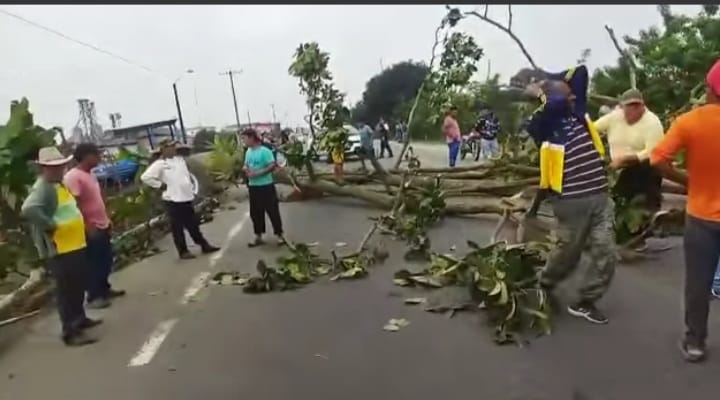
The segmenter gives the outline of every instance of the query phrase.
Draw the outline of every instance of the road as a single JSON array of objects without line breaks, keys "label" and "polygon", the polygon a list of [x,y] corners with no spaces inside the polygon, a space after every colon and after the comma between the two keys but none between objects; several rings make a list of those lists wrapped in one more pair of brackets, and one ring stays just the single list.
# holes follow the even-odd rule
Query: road
[{"label": "road", "polygon": [[[392,273],[406,264],[401,258],[403,244],[386,241],[392,257],[372,270],[367,279],[344,282],[320,281],[298,291],[257,295],[245,295],[239,287],[207,285],[207,277],[219,271],[251,271],[259,257],[270,261],[283,252],[278,248],[250,249],[245,245],[252,235],[246,204],[239,204],[236,209],[220,211],[213,222],[202,226],[208,237],[222,246],[221,254],[178,263],[168,237],[159,246],[167,251],[129,267],[112,277],[115,284],[130,291],[127,297],[117,301],[111,309],[90,313],[106,322],[95,330],[101,341],[94,346],[67,349],[58,342],[58,321],[51,309],[35,320],[0,331],[0,400],[60,398],[79,400],[194,400],[249,399],[272,400],[309,399],[329,400],[474,398],[511,400],[572,399],[573,392],[581,392],[587,400],[701,399],[715,397],[720,390],[720,355],[699,366],[682,362],[675,342],[681,332],[682,251],[677,246],[657,260],[619,268],[612,288],[600,304],[611,318],[610,324],[598,327],[562,314],[556,319],[555,332],[524,347],[494,345],[480,313],[463,315],[450,319],[401,304],[404,291],[392,285]],[[357,243],[369,225],[367,217],[377,213],[346,200],[330,199],[322,201],[283,204],[281,209],[289,237],[308,242],[319,241],[321,253],[337,242]],[[455,244],[462,253],[465,239],[487,242],[493,220],[447,219],[430,232],[434,248],[444,250]],[[407,318],[412,324],[392,334],[381,329],[389,318]],[[720,332],[720,311],[716,306],[711,317],[711,333]],[[712,350],[720,347],[720,337],[716,333],[708,342]],[[566,300],[573,293],[574,279],[561,292]]]}]

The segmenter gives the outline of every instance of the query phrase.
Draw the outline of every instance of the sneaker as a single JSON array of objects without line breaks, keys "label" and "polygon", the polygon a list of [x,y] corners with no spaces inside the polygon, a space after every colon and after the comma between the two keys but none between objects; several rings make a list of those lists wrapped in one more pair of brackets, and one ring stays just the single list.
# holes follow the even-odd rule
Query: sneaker
[{"label": "sneaker", "polygon": [[688,344],[686,341],[682,340],[679,344],[681,352],[686,361],[694,363],[695,362],[699,362],[704,360],[706,354],[704,349],[700,347],[693,345]]},{"label": "sneaker", "polygon": [[720,289],[713,288],[712,290],[711,288],[711,296],[716,299],[720,299]]},{"label": "sneaker", "polygon": [[183,260],[195,259],[196,257],[195,255],[189,252],[186,252],[179,255],[179,258]]},{"label": "sneaker", "polygon": [[578,317],[583,318],[593,323],[598,324],[604,324],[608,323],[608,318],[600,311],[593,305],[581,304],[576,305],[568,306],[567,311],[572,315]]},{"label": "sneaker", "polygon": [[202,248],[202,253],[205,254],[209,254],[214,253],[220,250],[220,249],[221,248],[210,245],[208,245]]},{"label": "sneaker", "polygon": [[94,338],[90,337],[83,333],[74,333],[76,334],[63,335],[62,339],[66,346],[73,347],[78,347],[96,343],[98,340]]},{"label": "sneaker", "polygon": [[111,304],[110,300],[106,298],[98,298],[88,302],[87,307],[91,309],[101,309],[108,308]]},{"label": "sneaker", "polygon": [[264,243],[263,239],[260,237],[256,237],[253,241],[248,243],[248,247],[252,248],[255,247],[263,245]]}]

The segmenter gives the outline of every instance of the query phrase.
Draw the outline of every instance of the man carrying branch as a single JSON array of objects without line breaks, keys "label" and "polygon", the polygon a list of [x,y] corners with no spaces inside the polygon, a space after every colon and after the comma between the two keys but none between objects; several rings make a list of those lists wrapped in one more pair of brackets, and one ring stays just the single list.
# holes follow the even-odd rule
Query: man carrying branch
[{"label": "man carrying branch", "polygon": [[[694,362],[702,361],[705,357],[705,344],[706,340],[710,298],[709,293],[712,289],[714,276],[720,257],[720,186],[718,182],[718,171],[720,171],[720,59],[710,70],[706,78],[706,104],[684,114],[676,119],[663,139],[655,148],[651,154],[650,161],[666,178],[687,187],[687,204],[684,239],[685,269],[685,317],[686,333],[680,344],[682,353],[687,361]],[[677,170],[672,163],[676,155],[682,150],[686,151],[687,173]]]},{"label": "man carrying branch", "polygon": [[553,210],[558,222],[557,234],[559,241],[540,276],[541,285],[550,291],[576,268],[584,251],[589,253],[587,259],[591,264],[581,289],[579,301],[567,308],[570,314],[598,324],[608,323],[606,316],[594,305],[605,293],[613,277],[616,259],[614,244],[614,205],[608,193],[608,184],[603,162],[604,148],[597,132],[585,115],[588,80],[588,73],[585,66],[579,66],[559,74],[547,74],[548,79],[539,83],[532,83],[526,87],[526,92],[539,100],[542,104],[531,117],[527,127],[528,132],[540,147],[541,190],[549,190]]}]

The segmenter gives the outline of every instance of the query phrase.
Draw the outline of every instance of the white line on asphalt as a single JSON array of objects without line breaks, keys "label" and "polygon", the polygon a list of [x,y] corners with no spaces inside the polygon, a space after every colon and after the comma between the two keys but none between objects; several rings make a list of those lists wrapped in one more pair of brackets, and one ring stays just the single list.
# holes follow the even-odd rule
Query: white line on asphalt
[{"label": "white line on asphalt", "polygon": [[130,361],[127,367],[133,367],[146,365],[151,361],[174,326],[179,320],[176,318],[161,322],[152,333],[149,338]]},{"label": "white line on asphalt", "polygon": [[180,302],[183,306],[184,305],[188,304],[206,284],[208,279],[210,278],[211,273],[206,271],[200,273],[192,280],[190,284],[186,289]]},{"label": "white line on asphalt", "polygon": [[225,252],[230,245],[233,238],[238,234],[239,234],[247,221],[249,217],[249,212],[246,212],[240,220],[231,228],[226,237],[225,241],[221,247],[221,250],[214,254],[210,259],[210,268],[214,268],[217,263],[223,256]]}]

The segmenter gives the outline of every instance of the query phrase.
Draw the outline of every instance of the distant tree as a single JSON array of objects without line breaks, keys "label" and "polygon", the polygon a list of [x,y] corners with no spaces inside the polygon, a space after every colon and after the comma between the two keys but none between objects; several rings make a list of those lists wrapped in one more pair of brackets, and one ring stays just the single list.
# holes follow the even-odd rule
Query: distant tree
[{"label": "distant tree", "polygon": [[197,132],[193,140],[193,152],[203,152],[210,151],[214,142],[215,138],[217,134],[215,131],[203,129]]},{"label": "distant tree", "polygon": [[428,68],[422,63],[410,61],[405,61],[393,65],[374,76],[368,81],[361,101],[356,104],[352,111],[353,121],[366,120],[370,123],[375,123],[380,117],[391,118],[397,117],[396,113],[399,107],[405,103],[414,99],[421,84],[428,72]]}]

